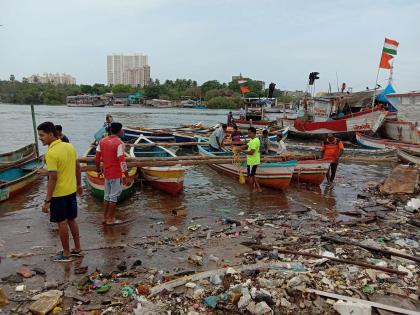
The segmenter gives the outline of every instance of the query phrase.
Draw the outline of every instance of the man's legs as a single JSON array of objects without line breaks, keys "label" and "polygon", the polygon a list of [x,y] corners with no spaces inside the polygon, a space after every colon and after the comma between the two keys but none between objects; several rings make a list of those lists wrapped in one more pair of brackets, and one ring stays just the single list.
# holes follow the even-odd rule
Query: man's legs
[{"label": "man's legs", "polygon": [[62,244],[63,250],[63,255],[67,257],[69,257],[70,256],[69,239],[67,223],[67,220],[65,220],[57,223],[58,225],[58,230],[60,239]]},{"label": "man's legs", "polygon": [[114,224],[116,220],[115,217],[116,207],[116,203],[112,202],[108,202],[108,215],[106,219],[106,224]]},{"label": "man's legs", "polygon": [[331,167],[330,168],[331,172],[329,180],[331,182],[333,182],[335,178],[336,172],[338,167],[338,163],[331,163]]},{"label": "man's legs", "polygon": [[71,220],[67,220],[67,223],[70,228],[70,229],[73,239],[75,247],[75,251],[79,252],[81,251],[80,238],[78,225],[74,218]]},{"label": "man's legs", "polygon": [[261,188],[260,187],[259,183],[256,177],[256,171],[258,166],[256,165],[255,164],[252,168],[251,172],[254,182],[255,188],[256,188],[258,192],[262,192]]},{"label": "man's legs", "polygon": [[104,208],[104,212],[103,223],[106,223],[108,219],[109,211],[109,202],[106,200],[104,200],[104,205],[103,203]]}]

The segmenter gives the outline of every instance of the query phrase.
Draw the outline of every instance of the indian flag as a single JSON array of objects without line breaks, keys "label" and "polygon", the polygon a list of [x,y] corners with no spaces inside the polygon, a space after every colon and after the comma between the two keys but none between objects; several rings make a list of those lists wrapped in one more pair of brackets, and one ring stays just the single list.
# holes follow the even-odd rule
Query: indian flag
[{"label": "indian flag", "polygon": [[386,38],[385,39],[383,50],[383,52],[392,55],[397,55],[397,49],[399,45],[399,42]]},{"label": "indian flag", "polygon": [[246,80],[238,80],[238,82],[241,92],[244,93],[250,92],[250,90],[248,86],[247,85],[248,81]]}]

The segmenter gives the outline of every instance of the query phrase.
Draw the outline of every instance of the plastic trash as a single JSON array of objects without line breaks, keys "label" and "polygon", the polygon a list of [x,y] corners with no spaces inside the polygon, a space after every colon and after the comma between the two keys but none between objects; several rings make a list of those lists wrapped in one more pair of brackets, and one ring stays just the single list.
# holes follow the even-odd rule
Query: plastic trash
[{"label": "plastic trash", "polygon": [[335,303],[333,307],[340,315],[370,315],[371,313],[371,306],[361,303],[357,302],[345,301],[340,300]]},{"label": "plastic trash", "polygon": [[204,299],[204,304],[212,308],[216,308],[217,304],[219,300],[219,297],[217,296],[209,296]]},{"label": "plastic trash", "polygon": [[362,292],[366,294],[370,294],[374,292],[374,287],[371,285],[366,285],[362,288]]},{"label": "plastic trash", "polygon": [[130,286],[125,286],[121,289],[121,293],[124,298],[131,297],[134,293],[134,288],[133,288]]},{"label": "plastic trash", "polygon": [[107,292],[111,289],[111,285],[109,284],[104,284],[96,288],[95,292],[99,294],[103,294]]}]

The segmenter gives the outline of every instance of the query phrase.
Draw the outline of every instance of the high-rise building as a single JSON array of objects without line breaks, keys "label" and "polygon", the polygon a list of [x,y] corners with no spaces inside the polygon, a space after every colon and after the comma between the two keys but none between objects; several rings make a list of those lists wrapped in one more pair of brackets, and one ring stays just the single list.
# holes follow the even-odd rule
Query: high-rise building
[{"label": "high-rise building", "polygon": [[107,79],[108,85],[123,84],[128,84],[134,87],[143,87],[149,83],[150,77],[150,67],[148,64],[148,59],[147,55],[139,54],[128,55],[120,54],[107,55]]},{"label": "high-rise building", "polygon": [[50,73],[44,73],[43,75],[35,74],[27,78],[28,82],[31,83],[51,84],[58,85],[60,84],[65,85],[75,85],[76,83],[76,78],[70,75],[64,73],[60,74],[58,73],[54,74]]}]

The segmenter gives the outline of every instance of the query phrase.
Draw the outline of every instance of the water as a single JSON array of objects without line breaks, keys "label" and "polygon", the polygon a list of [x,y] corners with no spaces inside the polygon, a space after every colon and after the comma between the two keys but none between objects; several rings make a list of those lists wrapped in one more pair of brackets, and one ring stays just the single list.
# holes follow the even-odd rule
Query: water
[{"label": "water", "polygon": [[[166,235],[164,229],[173,224],[184,231],[191,222],[212,226],[221,215],[236,217],[237,213],[244,211],[246,215],[253,213],[277,213],[297,209],[302,206],[310,207],[334,220],[344,211],[353,209],[357,193],[364,188],[367,182],[382,180],[389,172],[389,165],[374,166],[363,164],[340,164],[334,187],[324,186],[308,189],[291,185],[286,193],[266,189],[260,194],[249,195],[246,186],[240,185],[237,180],[220,174],[205,166],[187,167],[184,192],[175,197],[152,189],[146,184],[138,185],[134,196],[119,206],[120,217],[130,219],[130,223],[119,227],[105,228],[101,225],[102,215],[102,202],[92,197],[87,190],[79,200],[79,222],[83,248],[90,248],[111,245],[151,235]],[[74,145],[81,156],[93,139],[93,135],[103,124],[105,114],[110,111],[115,119],[126,126],[163,127],[175,127],[181,124],[191,124],[201,122],[205,125],[213,125],[226,120],[227,110],[160,109],[142,108],[71,108],[63,106],[35,106],[37,123],[48,121],[63,125],[63,131]],[[40,212],[46,191],[45,179],[40,179],[22,195],[14,199],[0,204],[0,257],[15,252],[29,252],[35,246],[43,246],[53,253],[59,243],[56,233],[48,222],[48,216]],[[0,152],[11,151],[33,141],[33,134],[30,107],[22,105],[0,105]],[[118,250],[96,251],[94,256],[86,256],[85,262],[106,267],[109,262],[109,257],[119,256]],[[0,275],[12,270],[17,262],[5,259],[0,265]],[[150,258],[150,262],[162,266],[174,263],[169,259]],[[22,259],[29,263],[40,263],[40,256]],[[58,271],[60,277],[68,275],[68,270]],[[184,215],[173,215],[174,210]]]}]

